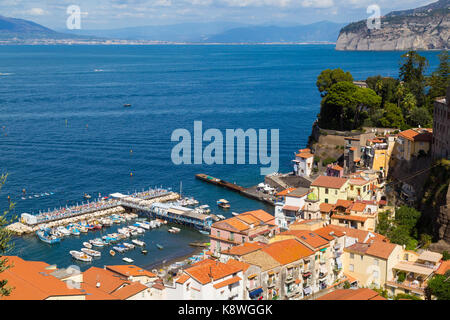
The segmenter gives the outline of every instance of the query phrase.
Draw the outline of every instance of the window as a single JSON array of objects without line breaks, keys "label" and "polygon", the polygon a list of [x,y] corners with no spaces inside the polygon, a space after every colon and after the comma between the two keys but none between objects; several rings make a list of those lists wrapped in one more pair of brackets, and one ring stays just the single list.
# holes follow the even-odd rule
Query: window
[{"label": "window", "polygon": [[379,270],[373,270],[373,277],[374,279],[378,279],[379,276],[378,271]]},{"label": "window", "polygon": [[378,259],[374,259],[374,265],[377,266],[379,265],[379,260]]},{"label": "window", "polygon": [[363,259],[363,255],[360,255],[361,262]]},{"label": "window", "polygon": [[328,203],[328,199],[325,199],[325,203]]},{"label": "window", "polygon": [[325,188],[325,194],[328,194],[329,193],[329,189],[327,188]]},{"label": "window", "polygon": [[355,265],[351,264],[349,266],[349,271],[353,272],[354,270],[354,266]]},{"label": "window", "polygon": [[339,194],[338,193],[337,189],[336,191],[335,189],[335,195]]},{"label": "window", "polygon": [[352,253],[350,253],[350,259],[354,259],[354,254]]},{"label": "window", "polygon": [[217,231],[217,237],[221,238],[220,237],[220,231]]}]

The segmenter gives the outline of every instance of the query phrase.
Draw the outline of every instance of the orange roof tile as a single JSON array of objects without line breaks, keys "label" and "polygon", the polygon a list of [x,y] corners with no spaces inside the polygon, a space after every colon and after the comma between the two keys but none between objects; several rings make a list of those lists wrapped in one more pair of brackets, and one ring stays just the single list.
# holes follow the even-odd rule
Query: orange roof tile
[{"label": "orange roof tile", "polygon": [[148,287],[144,285],[139,282],[133,282],[130,284],[128,284],[124,286],[112,293],[112,295],[119,298],[120,299],[125,300],[133,296],[134,296],[143,291],[149,289]]},{"label": "orange roof tile", "polygon": [[[358,229],[356,229],[345,227],[334,225],[328,225],[327,227],[336,232],[340,232],[345,233],[346,236],[357,239],[358,242],[362,242],[367,241],[367,239],[371,240],[380,241],[388,241],[387,238],[377,233]],[[369,233],[373,235],[373,237],[368,238]]]},{"label": "orange roof tile", "polygon": [[155,278],[158,276],[157,275],[140,267],[132,265],[115,265],[113,266],[106,266],[106,269],[114,272],[127,277],[131,277],[146,276],[151,278]]},{"label": "orange roof tile", "polygon": [[320,207],[320,211],[323,212],[327,213],[331,211],[332,210],[334,206],[332,204],[326,203],[321,203],[319,207]]},{"label": "orange roof tile", "polygon": [[306,153],[302,153],[296,154],[296,157],[301,157],[299,158],[307,159],[313,157],[314,157],[314,155],[308,152],[309,153],[304,152]]},{"label": "orange roof tile", "polygon": [[313,254],[314,252],[298,241],[294,239],[288,239],[281,241],[272,243],[267,246],[261,250],[269,255],[278,262],[283,265],[291,263],[309,256]]},{"label": "orange roof tile", "polygon": [[440,266],[439,267],[436,271],[435,273],[441,275],[445,275],[445,274],[449,269],[450,271],[450,260],[446,260],[448,261],[442,261]]},{"label": "orange roof tile", "polygon": [[231,266],[234,267],[241,269],[243,272],[247,271],[250,266],[250,264],[240,261],[233,259],[229,259],[226,263],[226,264]]},{"label": "orange roof tile", "polygon": [[350,215],[345,215],[333,214],[331,217],[331,219],[346,220],[350,221],[354,221],[365,222],[368,218],[369,217],[365,217]]},{"label": "orange roof tile", "polygon": [[311,185],[312,186],[329,188],[336,189],[340,189],[347,181],[348,180],[344,178],[325,176],[320,176],[314,180]]},{"label": "orange roof tile", "polygon": [[214,281],[225,277],[231,274],[241,271],[240,267],[236,266],[229,265],[216,261],[209,259],[205,259],[195,264],[189,268],[183,271],[202,284],[206,284],[214,280]]},{"label": "orange roof tile", "polygon": [[330,241],[334,239],[334,236],[339,237],[345,236],[343,235],[345,234],[340,231],[336,230],[334,230],[328,226],[327,226],[325,227],[324,227],[314,230],[314,234],[315,233],[324,238]]},{"label": "orange roof tile", "polygon": [[[410,129],[403,131],[398,134],[399,136],[411,141],[417,141],[430,142],[432,139],[432,131],[429,130],[424,128],[425,129]],[[417,132],[421,130],[424,132]]]},{"label": "orange roof tile", "polygon": [[16,256],[2,256],[2,259],[7,258],[7,265],[12,266],[1,273],[1,280],[7,280],[6,287],[13,288],[9,296],[0,296],[0,300],[42,300],[50,297],[63,296],[67,297],[72,296],[83,296],[86,294],[76,288],[72,289],[68,287],[66,283],[53,276],[44,271],[48,264],[44,263],[29,262]]},{"label": "orange roof tile", "polygon": [[333,165],[332,164],[331,169],[339,171],[343,170],[344,169],[340,166],[336,164],[337,165]]},{"label": "orange roof tile", "polygon": [[364,212],[365,208],[366,208],[366,204],[364,203],[357,202],[353,204],[350,210],[353,211],[360,212]]},{"label": "orange roof tile", "polygon": [[297,188],[288,188],[284,190],[283,190],[280,192],[275,195],[277,196],[285,196]]},{"label": "orange roof tile", "polygon": [[86,300],[119,300],[119,298],[111,295],[97,288],[86,283],[81,283],[80,286],[82,291],[83,289],[86,295]]},{"label": "orange roof tile", "polygon": [[239,276],[236,276],[231,278],[215,284],[212,286],[216,289],[218,289],[228,285],[233,284],[242,280]]},{"label": "orange roof tile", "polygon": [[383,259],[387,259],[390,255],[397,245],[381,241],[375,241],[367,243],[356,243],[351,246],[345,248],[344,251],[357,253],[365,255],[369,255],[377,257]]},{"label": "orange roof tile", "polygon": [[110,294],[125,284],[129,284],[130,283],[125,277],[117,275],[111,271],[96,267],[92,267],[87,270],[83,272],[83,282],[88,283],[86,284],[96,287],[98,282],[100,284],[99,289]]},{"label": "orange roof tile", "polygon": [[305,243],[310,246],[316,250],[317,250],[329,245],[329,241],[318,235],[315,232],[306,230],[290,230],[282,233],[280,234],[283,235],[292,235],[296,237],[300,242]]},{"label": "orange roof tile", "polygon": [[247,254],[258,250],[265,246],[266,245],[258,242],[246,242],[240,245],[234,246],[233,246],[229,249],[222,252],[224,254],[234,255],[239,256]]},{"label": "orange roof tile", "polygon": [[343,207],[347,209],[348,208],[352,206],[353,205],[353,201],[349,200],[346,200],[338,199],[334,207],[335,208],[339,207]]},{"label": "orange roof tile", "polygon": [[186,274],[183,274],[176,279],[176,283],[183,284],[189,279],[190,279],[190,276]]},{"label": "orange roof tile", "polygon": [[316,300],[387,300],[380,296],[376,291],[366,288],[360,288],[358,289],[338,289],[327,294],[326,294]]}]

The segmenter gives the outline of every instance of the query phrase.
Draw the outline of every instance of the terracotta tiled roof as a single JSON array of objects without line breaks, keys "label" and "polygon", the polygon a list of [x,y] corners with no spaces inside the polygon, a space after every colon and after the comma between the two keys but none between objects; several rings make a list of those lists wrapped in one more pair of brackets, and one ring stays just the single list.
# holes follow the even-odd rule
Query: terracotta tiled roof
[{"label": "terracotta tiled roof", "polygon": [[[358,242],[362,242],[371,240],[380,241],[387,241],[387,238],[377,233],[363,230],[350,228],[334,225],[333,225],[326,226],[336,232],[340,232],[345,233],[346,236],[357,239]],[[373,237],[368,237],[369,234],[373,235]]]},{"label": "terracotta tiled roof", "polygon": [[355,221],[364,222],[369,218],[367,217],[358,216],[352,215],[343,215],[333,214],[331,217],[331,219],[346,220],[351,221]]},{"label": "terracotta tiled roof", "polygon": [[81,283],[80,286],[86,295],[86,300],[120,300],[119,298],[105,292],[97,288],[86,283]]},{"label": "terracotta tiled roof", "polygon": [[334,207],[335,208],[340,207],[349,208],[353,205],[353,201],[349,200],[346,200],[338,199]]},{"label": "terracotta tiled roof", "polygon": [[310,186],[323,187],[336,189],[340,189],[347,181],[348,180],[344,178],[325,176],[320,176],[314,180]]},{"label": "terracotta tiled roof", "polygon": [[299,158],[307,159],[313,157],[314,157],[314,155],[308,152],[306,152],[302,153],[296,154],[296,157],[301,157]]},{"label": "terracotta tiled roof", "polygon": [[288,188],[284,190],[283,190],[280,192],[275,195],[277,196],[285,196],[297,188]]},{"label": "terracotta tiled roof", "polygon": [[353,211],[360,212],[364,212],[365,208],[366,208],[366,204],[364,203],[357,202],[353,204],[350,210]]},{"label": "terracotta tiled roof", "polygon": [[320,249],[329,245],[329,241],[326,240],[315,233],[316,232],[305,230],[289,230],[291,231],[286,231],[280,234],[283,235],[292,235],[296,237],[300,242],[305,243],[310,246],[316,250]]},{"label": "terracotta tiled roof", "polygon": [[299,211],[300,209],[301,208],[297,206],[285,205],[281,208],[284,210],[293,211]]},{"label": "terracotta tiled roof", "polygon": [[365,255],[369,255],[377,257],[383,259],[387,259],[390,255],[397,245],[381,241],[374,241],[367,243],[356,243],[344,249],[344,251],[357,253]]},{"label": "terracotta tiled roof", "polygon": [[149,289],[148,287],[144,285],[139,282],[132,282],[132,283],[122,287],[111,294],[112,295],[119,298],[120,299],[125,300],[131,297],[136,295],[145,290]]},{"label": "terracotta tiled roof", "polygon": [[331,169],[339,171],[343,170],[344,169],[340,166],[336,164],[336,165],[331,166]]},{"label": "terracotta tiled roof", "polygon": [[309,256],[313,254],[314,252],[298,241],[294,239],[289,239],[273,243],[260,250],[270,255],[274,259],[283,265],[288,264],[301,259]]},{"label": "terracotta tiled roof", "polygon": [[242,270],[240,267],[236,266],[229,265],[216,261],[209,259],[205,259],[195,264],[191,267],[184,270],[187,274],[202,284],[207,284],[213,280],[215,281]]},{"label": "terracotta tiled roof", "polygon": [[66,283],[60,280],[44,271],[48,264],[44,263],[31,263],[16,256],[2,256],[2,259],[6,258],[9,261],[6,263],[12,267],[0,273],[0,279],[8,281],[5,287],[14,288],[9,296],[0,296],[0,300],[43,300],[52,297],[65,296],[63,297],[78,296],[83,296],[86,294],[77,289],[72,289],[68,287]]},{"label": "terracotta tiled roof", "polygon": [[113,292],[125,284],[129,284],[130,283],[125,277],[117,275],[111,271],[96,267],[92,267],[87,270],[83,272],[83,282],[84,282],[91,286],[97,287],[97,283],[100,283],[99,289],[107,293],[111,293]]},{"label": "terracotta tiled roof", "polygon": [[247,254],[258,250],[265,246],[266,245],[258,242],[246,242],[242,244],[237,246],[233,246],[229,249],[222,252],[224,254],[234,255],[239,256]]},{"label": "terracotta tiled roof", "polygon": [[[431,130],[423,129],[410,129],[403,131],[398,134],[399,136],[411,141],[416,141],[431,142],[432,138],[432,132],[429,131]],[[419,132],[421,130],[424,132]]]},{"label": "terracotta tiled roof", "polygon": [[338,289],[327,294],[317,299],[318,300],[387,300],[380,296],[377,292],[367,288],[360,288],[358,289]]},{"label": "terracotta tiled roof", "polygon": [[233,217],[228,219],[213,223],[212,228],[222,229],[225,230],[235,232],[244,232],[244,231],[249,229],[249,226],[240,220],[235,217]]},{"label": "terracotta tiled roof", "polygon": [[333,240],[334,238],[334,236],[339,237],[345,236],[344,235],[344,233],[340,231],[336,230],[333,229],[328,226],[318,229],[314,230],[314,234],[315,233],[329,241]]},{"label": "terracotta tiled roof", "polygon": [[229,259],[226,263],[226,264],[236,268],[240,269],[244,272],[247,271],[250,266],[251,265],[244,262],[233,259]]},{"label": "terracotta tiled roof", "polygon": [[186,274],[183,274],[177,278],[175,282],[180,284],[184,284],[189,278],[190,280],[190,276]]},{"label": "terracotta tiled roof", "polygon": [[319,207],[320,207],[320,211],[323,212],[328,213],[332,210],[334,206],[332,204],[326,203],[321,203]]},{"label": "terracotta tiled roof", "polygon": [[127,277],[133,276],[131,277],[146,276],[151,278],[155,278],[158,276],[157,275],[140,267],[132,265],[116,265],[112,266],[106,266],[106,269]]},{"label": "terracotta tiled roof", "polygon": [[231,278],[215,284],[212,286],[216,289],[219,289],[223,287],[228,285],[233,284],[242,280],[239,276],[236,276]]},{"label": "terracotta tiled roof", "polygon": [[442,261],[441,265],[439,267],[436,271],[435,273],[440,275],[444,275],[449,269],[450,271],[450,260],[446,260],[448,261]]},{"label": "terracotta tiled roof", "polygon": [[371,182],[371,180],[366,180],[362,178],[354,178],[349,180],[349,184],[352,185],[363,186]]}]

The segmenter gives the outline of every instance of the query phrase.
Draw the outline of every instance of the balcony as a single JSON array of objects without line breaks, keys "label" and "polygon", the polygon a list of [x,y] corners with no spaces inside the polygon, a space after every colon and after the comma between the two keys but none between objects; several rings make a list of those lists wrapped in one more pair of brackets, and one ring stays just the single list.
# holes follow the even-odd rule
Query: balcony
[{"label": "balcony", "polygon": [[319,279],[322,280],[326,278],[328,274],[327,272],[320,272],[319,275]]},{"label": "balcony", "polygon": [[393,280],[395,281],[388,281],[387,280],[386,285],[392,287],[399,288],[412,291],[420,294],[424,294],[424,291],[426,287],[426,285],[416,280],[410,281],[412,280],[406,280],[400,283],[399,284],[398,279]]}]

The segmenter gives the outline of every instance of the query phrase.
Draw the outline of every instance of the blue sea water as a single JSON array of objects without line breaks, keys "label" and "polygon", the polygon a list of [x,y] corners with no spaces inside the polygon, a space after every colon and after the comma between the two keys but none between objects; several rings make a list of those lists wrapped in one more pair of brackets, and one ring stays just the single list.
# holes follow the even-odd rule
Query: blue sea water
[{"label": "blue sea water", "polygon": [[[171,150],[176,143],[171,141],[172,130],[184,128],[192,132],[194,121],[202,120],[204,130],[209,128],[226,129],[280,129],[280,172],[291,171],[290,161],[295,151],[305,146],[313,123],[320,108],[320,96],[315,85],[318,74],[324,69],[340,67],[352,73],[355,79],[365,79],[370,75],[397,76],[401,52],[337,52],[332,45],[290,45],[207,46],[193,45],[153,46],[0,46],[0,170],[10,175],[0,195],[1,207],[6,207],[8,194],[15,203],[15,215],[82,202],[84,193],[108,195],[113,192],[131,192],[152,186],[170,187],[177,191],[182,181],[184,194],[195,197],[203,204],[209,204],[216,214],[232,215],[220,211],[214,203],[222,197],[231,201],[232,211],[240,212],[261,208],[272,212],[271,208],[223,189],[196,180],[194,174],[203,172],[245,186],[251,186],[263,181],[259,165],[174,165],[171,160]],[[149,244],[161,243],[165,248],[161,251],[152,246],[145,257],[137,251],[126,255],[135,260],[135,264],[145,267],[192,251],[188,242],[207,239],[196,231],[185,229],[179,234],[170,234],[164,229],[146,232],[145,239]],[[81,248],[82,242],[97,236],[91,233],[83,236],[64,239],[60,245],[50,246],[42,243],[33,235],[14,239],[15,248],[8,254],[16,254],[26,259],[41,260],[64,267],[74,263],[67,251]],[[79,264],[82,268],[124,263],[117,257],[111,258],[105,250],[104,257],[89,264]],[[430,72],[438,65],[437,52],[422,52],[430,61]],[[24,187],[29,195],[53,192],[51,196],[21,200]],[[123,108],[124,103],[132,104],[132,108]]]}]

